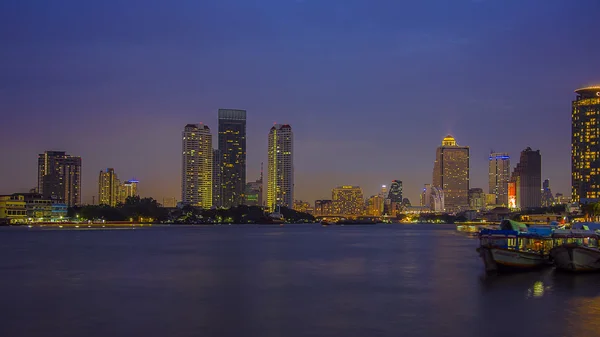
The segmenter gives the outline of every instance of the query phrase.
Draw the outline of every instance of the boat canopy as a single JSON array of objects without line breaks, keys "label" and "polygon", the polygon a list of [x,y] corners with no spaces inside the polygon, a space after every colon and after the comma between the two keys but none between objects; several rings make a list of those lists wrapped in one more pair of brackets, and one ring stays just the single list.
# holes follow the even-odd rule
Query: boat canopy
[{"label": "boat canopy", "polygon": [[574,222],[571,227],[572,229],[583,230],[600,230],[600,223],[590,222]]},{"label": "boat canopy", "polygon": [[515,236],[519,235],[519,231],[509,230],[503,230],[487,229],[483,229],[479,232],[481,236]]},{"label": "boat canopy", "polygon": [[500,224],[499,229],[502,230],[524,231],[527,231],[528,229],[526,224],[518,222],[512,220],[504,219]]},{"label": "boat canopy", "polygon": [[540,227],[542,226],[539,227],[529,227],[528,230],[527,234],[528,233],[539,236],[551,236],[554,230],[554,228],[547,226]]},{"label": "boat canopy", "polygon": [[580,238],[591,237],[596,237],[598,236],[596,232],[591,230],[575,229],[572,229],[568,230],[555,230],[552,236],[552,237],[556,238],[557,237],[576,237]]}]

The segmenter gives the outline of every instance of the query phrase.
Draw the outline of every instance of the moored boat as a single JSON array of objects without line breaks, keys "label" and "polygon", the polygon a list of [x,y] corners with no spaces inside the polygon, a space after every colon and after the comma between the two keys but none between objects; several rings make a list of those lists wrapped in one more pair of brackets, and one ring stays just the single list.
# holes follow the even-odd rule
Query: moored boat
[{"label": "moored boat", "polygon": [[479,235],[480,241],[480,247],[477,249],[485,265],[486,272],[497,272],[527,270],[538,268],[551,265],[548,253],[552,247],[551,230],[546,230],[538,229],[533,232],[527,232],[527,227],[523,224],[505,219],[500,225],[501,229],[497,230],[484,229],[480,231]]},{"label": "moored boat", "polygon": [[553,234],[554,248],[549,252],[557,269],[574,272],[595,271],[600,271],[600,250],[598,246],[599,235],[594,231],[590,230],[576,230],[556,230]]}]

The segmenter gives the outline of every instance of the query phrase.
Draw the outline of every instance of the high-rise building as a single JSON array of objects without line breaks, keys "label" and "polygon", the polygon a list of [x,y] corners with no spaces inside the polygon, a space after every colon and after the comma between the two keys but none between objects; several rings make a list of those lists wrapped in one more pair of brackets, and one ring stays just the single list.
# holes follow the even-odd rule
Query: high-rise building
[{"label": "high-rise building", "polygon": [[310,203],[300,200],[295,200],[293,206],[293,208],[295,211],[307,213],[310,211],[312,211]]},{"label": "high-rise building", "polygon": [[553,205],[554,203],[554,196],[551,190],[550,186],[549,179],[545,179],[543,182],[542,186],[541,197],[542,206],[545,207],[549,207]]},{"label": "high-rise building", "polygon": [[268,176],[267,205],[272,211],[278,206],[293,207],[294,181],[293,154],[293,133],[290,125],[284,124],[285,125],[277,124],[270,129],[268,140]]},{"label": "high-rise building", "polygon": [[591,86],[576,90],[577,97],[572,103],[572,142],[571,146],[572,150],[572,201],[581,203],[596,202],[600,200],[600,86]]},{"label": "high-rise building", "polygon": [[508,204],[508,184],[510,180],[510,158],[508,153],[500,153],[492,152],[489,157],[489,194],[494,194],[496,199],[492,204],[506,207]]},{"label": "high-rise building", "polygon": [[390,186],[389,192],[387,198],[393,203],[401,204],[403,200],[403,188],[402,181],[398,180],[393,180]]},{"label": "high-rise building", "polygon": [[227,208],[243,204],[246,201],[244,196],[246,180],[246,110],[218,109],[219,126],[218,147],[220,154],[220,162],[221,168],[220,172],[221,188],[220,202],[222,206]]},{"label": "high-rise building", "polygon": [[125,202],[129,197],[133,197],[138,196],[138,187],[139,181],[134,179],[130,179],[132,180],[125,181],[122,185],[121,194],[121,203],[125,203]]},{"label": "high-rise building", "polygon": [[81,204],[81,157],[68,155],[63,151],[47,151],[38,155],[38,192],[45,197],[67,204],[70,207]]},{"label": "high-rise building", "polygon": [[201,124],[186,124],[182,136],[182,203],[206,208],[210,208],[213,202],[212,198],[213,162],[212,136],[208,126]]},{"label": "high-rise building", "polygon": [[332,200],[317,200],[315,201],[314,214],[316,216],[320,216],[335,215],[334,211],[333,202]]},{"label": "high-rise building", "polygon": [[367,201],[366,209],[367,215],[372,216],[379,216],[383,215],[384,207],[384,201],[385,199],[380,195],[375,195],[370,197]]},{"label": "high-rise building", "polygon": [[213,175],[212,179],[213,191],[213,200],[212,204],[216,207],[222,207],[221,198],[222,193],[221,176],[221,155],[219,149],[213,149]]},{"label": "high-rise building", "polygon": [[516,208],[524,209],[528,208],[539,207],[541,206],[541,156],[539,150],[534,151],[529,147],[521,152],[520,160],[515,168],[511,177],[511,182],[514,183],[516,202]]},{"label": "high-rise building", "polygon": [[421,206],[425,207],[433,212],[444,212],[445,208],[445,199],[443,190],[429,184],[425,184],[425,186],[421,195]]},{"label": "high-rise building", "polygon": [[98,185],[98,205],[105,205],[114,207],[118,203],[122,201],[121,194],[121,185],[116,173],[113,168],[107,168],[106,170],[102,170],[99,174]]},{"label": "high-rise building", "polygon": [[472,188],[470,189],[469,190],[469,208],[472,210],[480,210],[485,208],[485,201],[486,195],[481,188]]},{"label": "high-rise building", "polygon": [[443,190],[444,200],[445,207],[447,211],[456,211],[462,209],[468,208],[469,172],[469,147],[463,146],[459,146],[456,141],[452,136],[448,135],[443,140],[441,146],[437,148],[433,174],[433,182],[432,186]]},{"label": "high-rise building", "polygon": [[354,216],[358,215],[362,215],[364,207],[364,201],[362,189],[358,186],[341,186],[333,189],[332,192],[332,198],[333,202],[334,214],[339,215]]}]

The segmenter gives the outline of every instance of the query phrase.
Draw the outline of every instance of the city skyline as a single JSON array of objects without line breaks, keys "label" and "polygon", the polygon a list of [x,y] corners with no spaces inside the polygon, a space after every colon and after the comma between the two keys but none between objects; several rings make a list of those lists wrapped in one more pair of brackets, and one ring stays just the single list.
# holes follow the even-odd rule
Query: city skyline
[{"label": "city skyline", "polygon": [[[10,112],[1,144],[13,163],[1,167],[0,193],[25,192],[36,185],[32,157],[46,150],[63,150],[83,157],[82,202],[90,204],[97,193],[97,171],[108,166],[118,168],[119,174],[136,177],[145,182],[143,195],[160,199],[180,196],[180,134],[182,124],[203,122],[217,130],[216,111],[222,107],[237,107],[248,110],[247,179],[259,176],[260,162],[266,162],[264,128],[276,122],[294,125],[296,145],[296,200],[328,199],[329,189],[338,185],[361,185],[366,196],[376,194],[380,186],[396,178],[404,181],[404,195],[415,204],[424,184],[430,182],[431,151],[448,132],[470,147],[471,168],[470,187],[486,188],[489,149],[507,152],[514,158],[527,145],[543,152],[542,178],[551,180],[553,191],[570,195],[570,103],[575,99],[574,89],[600,82],[596,68],[600,47],[591,43],[596,1],[583,0],[577,3],[559,2],[539,6],[531,3],[503,4],[494,1],[460,2],[450,8],[416,3],[387,3],[367,6],[365,2],[290,3],[264,7],[237,2],[245,11],[219,4],[189,3],[180,8],[167,7],[168,19],[158,20],[163,12],[150,7],[141,16],[156,26],[138,25],[115,12],[115,24],[107,25],[98,4],[84,4],[88,11],[77,11],[59,1],[42,8],[17,5],[0,25],[15,32],[2,55],[6,71],[0,83],[5,99],[0,100],[0,110]],[[232,17],[241,19],[230,26],[217,24]],[[357,139],[353,131],[359,127],[364,138]],[[130,31],[131,35],[115,34],[114,29]],[[77,55],[77,62],[68,62],[66,55]],[[430,13],[419,19],[408,13]],[[356,161],[356,153],[364,154],[365,160]],[[173,22],[191,25],[184,30]],[[199,13],[193,20],[185,13]],[[400,16],[390,21],[389,12]],[[126,47],[133,41],[139,48]],[[32,136],[19,137],[28,130]],[[60,47],[47,42],[60,42]]]}]

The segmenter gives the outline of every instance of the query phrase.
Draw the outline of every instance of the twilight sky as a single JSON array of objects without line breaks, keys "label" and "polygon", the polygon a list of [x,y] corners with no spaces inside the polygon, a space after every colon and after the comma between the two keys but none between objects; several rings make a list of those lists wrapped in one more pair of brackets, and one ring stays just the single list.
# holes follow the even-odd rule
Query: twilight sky
[{"label": "twilight sky", "polygon": [[4,159],[0,168],[0,193],[22,192],[36,186],[37,154],[47,150],[63,150],[83,158],[83,201],[88,203],[97,192],[98,171],[113,166],[120,178],[139,178],[142,196],[180,198],[181,132],[186,124],[203,122],[211,127],[216,138],[218,107],[248,110],[248,181],[258,178],[261,162],[267,159],[267,134],[272,123],[290,123],[295,133],[296,199],[313,200],[331,197],[331,188],[337,185],[361,185],[367,197],[395,178],[404,181],[405,194],[416,205],[421,187],[431,182],[435,150],[445,135],[451,133],[461,145],[471,146],[471,187],[487,188],[488,151],[509,151],[513,168],[521,150],[528,146],[542,151],[543,178],[549,178],[553,192],[570,193],[570,104],[576,88],[600,82],[599,0],[181,0],[169,1],[147,0],[4,0],[0,2],[0,128],[0,149]]}]

